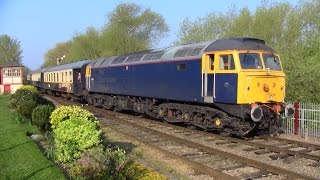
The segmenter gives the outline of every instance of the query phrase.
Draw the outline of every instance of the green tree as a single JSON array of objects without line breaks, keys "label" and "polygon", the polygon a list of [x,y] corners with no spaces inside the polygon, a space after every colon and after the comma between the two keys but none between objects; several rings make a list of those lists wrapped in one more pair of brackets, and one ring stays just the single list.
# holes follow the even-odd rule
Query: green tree
[{"label": "green tree", "polygon": [[124,4],[119,4],[115,9],[115,10],[108,15],[108,22],[102,32],[102,47],[106,47],[103,50],[103,55],[105,56],[122,54],[137,51],[145,50],[156,44],[165,34],[168,30],[168,28],[163,17],[159,14],[152,11],[149,8],[145,9],[135,4],[129,3]]},{"label": "green tree", "polygon": [[22,51],[20,45],[20,41],[19,41],[16,39],[14,39],[7,35],[0,35],[0,65],[5,63],[9,61],[15,61],[21,63],[22,57]]},{"label": "green tree", "polygon": [[101,57],[101,48],[99,45],[101,37],[99,30],[93,27],[89,27],[84,34],[78,33],[73,37],[72,41],[72,45],[69,52],[66,56],[66,61],[70,62],[71,61],[77,61],[83,59],[96,59]]},{"label": "green tree", "polygon": [[65,55],[65,57],[61,62],[61,64],[86,59],[97,59],[103,57],[123,54],[148,49],[155,45],[165,35],[168,30],[168,28],[163,17],[159,14],[150,10],[149,8],[143,8],[138,5],[130,3],[120,4],[112,12],[107,15],[107,22],[101,30],[91,27],[87,28],[86,33],[78,33],[68,42],[59,43],[53,48],[48,50],[45,56],[45,60],[42,67],[52,66],[56,65],[57,59]]},{"label": "green tree", "polygon": [[42,63],[42,67],[46,67],[53,66],[57,65],[57,61],[61,61],[58,63],[63,64],[67,62],[65,58],[61,58],[64,57],[69,53],[70,49],[71,45],[72,47],[72,42],[68,41],[70,42],[65,42],[56,44],[54,48],[48,50],[45,55],[45,60],[43,64]]}]

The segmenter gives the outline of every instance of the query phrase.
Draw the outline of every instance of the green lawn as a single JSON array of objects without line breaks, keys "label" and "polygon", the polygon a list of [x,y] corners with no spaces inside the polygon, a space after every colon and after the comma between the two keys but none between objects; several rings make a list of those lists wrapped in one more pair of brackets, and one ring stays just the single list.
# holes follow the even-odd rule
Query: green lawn
[{"label": "green lawn", "polygon": [[11,119],[12,117],[8,108],[9,95],[0,95],[0,179],[44,179],[48,180],[55,179],[65,179],[64,175],[49,161],[47,160],[34,142],[30,138],[26,136],[26,132],[29,131],[35,132],[37,129],[30,125],[24,124],[20,124]]}]

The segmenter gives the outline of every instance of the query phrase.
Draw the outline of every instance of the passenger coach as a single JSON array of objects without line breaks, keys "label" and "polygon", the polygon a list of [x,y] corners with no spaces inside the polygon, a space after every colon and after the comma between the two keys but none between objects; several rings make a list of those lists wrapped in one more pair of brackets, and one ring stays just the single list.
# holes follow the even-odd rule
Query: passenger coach
[{"label": "passenger coach", "polygon": [[32,73],[30,77],[31,81],[31,84],[45,92],[49,94],[55,95],[59,95],[67,97],[73,97],[71,96],[77,97],[81,96],[84,91],[84,87],[82,85],[82,81],[84,81],[84,72],[81,72],[81,68],[91,62],[90,60],[83,60],[81,61],[75,62],[56,66],[52,67],[44,68],[37,70]]}]

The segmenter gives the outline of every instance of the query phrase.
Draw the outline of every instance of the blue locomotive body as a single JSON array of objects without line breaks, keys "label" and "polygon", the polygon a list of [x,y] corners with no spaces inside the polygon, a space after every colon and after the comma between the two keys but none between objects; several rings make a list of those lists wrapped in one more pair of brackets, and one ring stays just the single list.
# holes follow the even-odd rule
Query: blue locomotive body
[{"label": "blue locomotive body", "polygon": [[201,95],[201,59],[192,59],[190,60],[171,61],[165,62],[147,63],[131,65],[104,67],[92,68],[91,83],[89,91],[102,93],[126,95],[161,99],[181,101],[198,102],[203,102],[203,98]]}]

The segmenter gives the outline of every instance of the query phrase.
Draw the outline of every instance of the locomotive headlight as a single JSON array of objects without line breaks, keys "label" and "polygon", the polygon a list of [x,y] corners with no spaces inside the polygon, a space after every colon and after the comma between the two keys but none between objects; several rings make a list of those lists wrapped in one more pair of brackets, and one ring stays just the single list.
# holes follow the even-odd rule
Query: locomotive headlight
[{"label": "locomotive headlight", "polygon": [[261,106],[257,105],[254,105],[251,110],[251,119],[255,122],[259,122],[262,118],[263,114],[263,110],[262,110]]},{"label": "locomotive headlight", "polygon": [[293,116],[295,112],[294,105],[292,104],[290,104],[286,106],[285,109],[285,117],[289,119],[291,119]]}]

